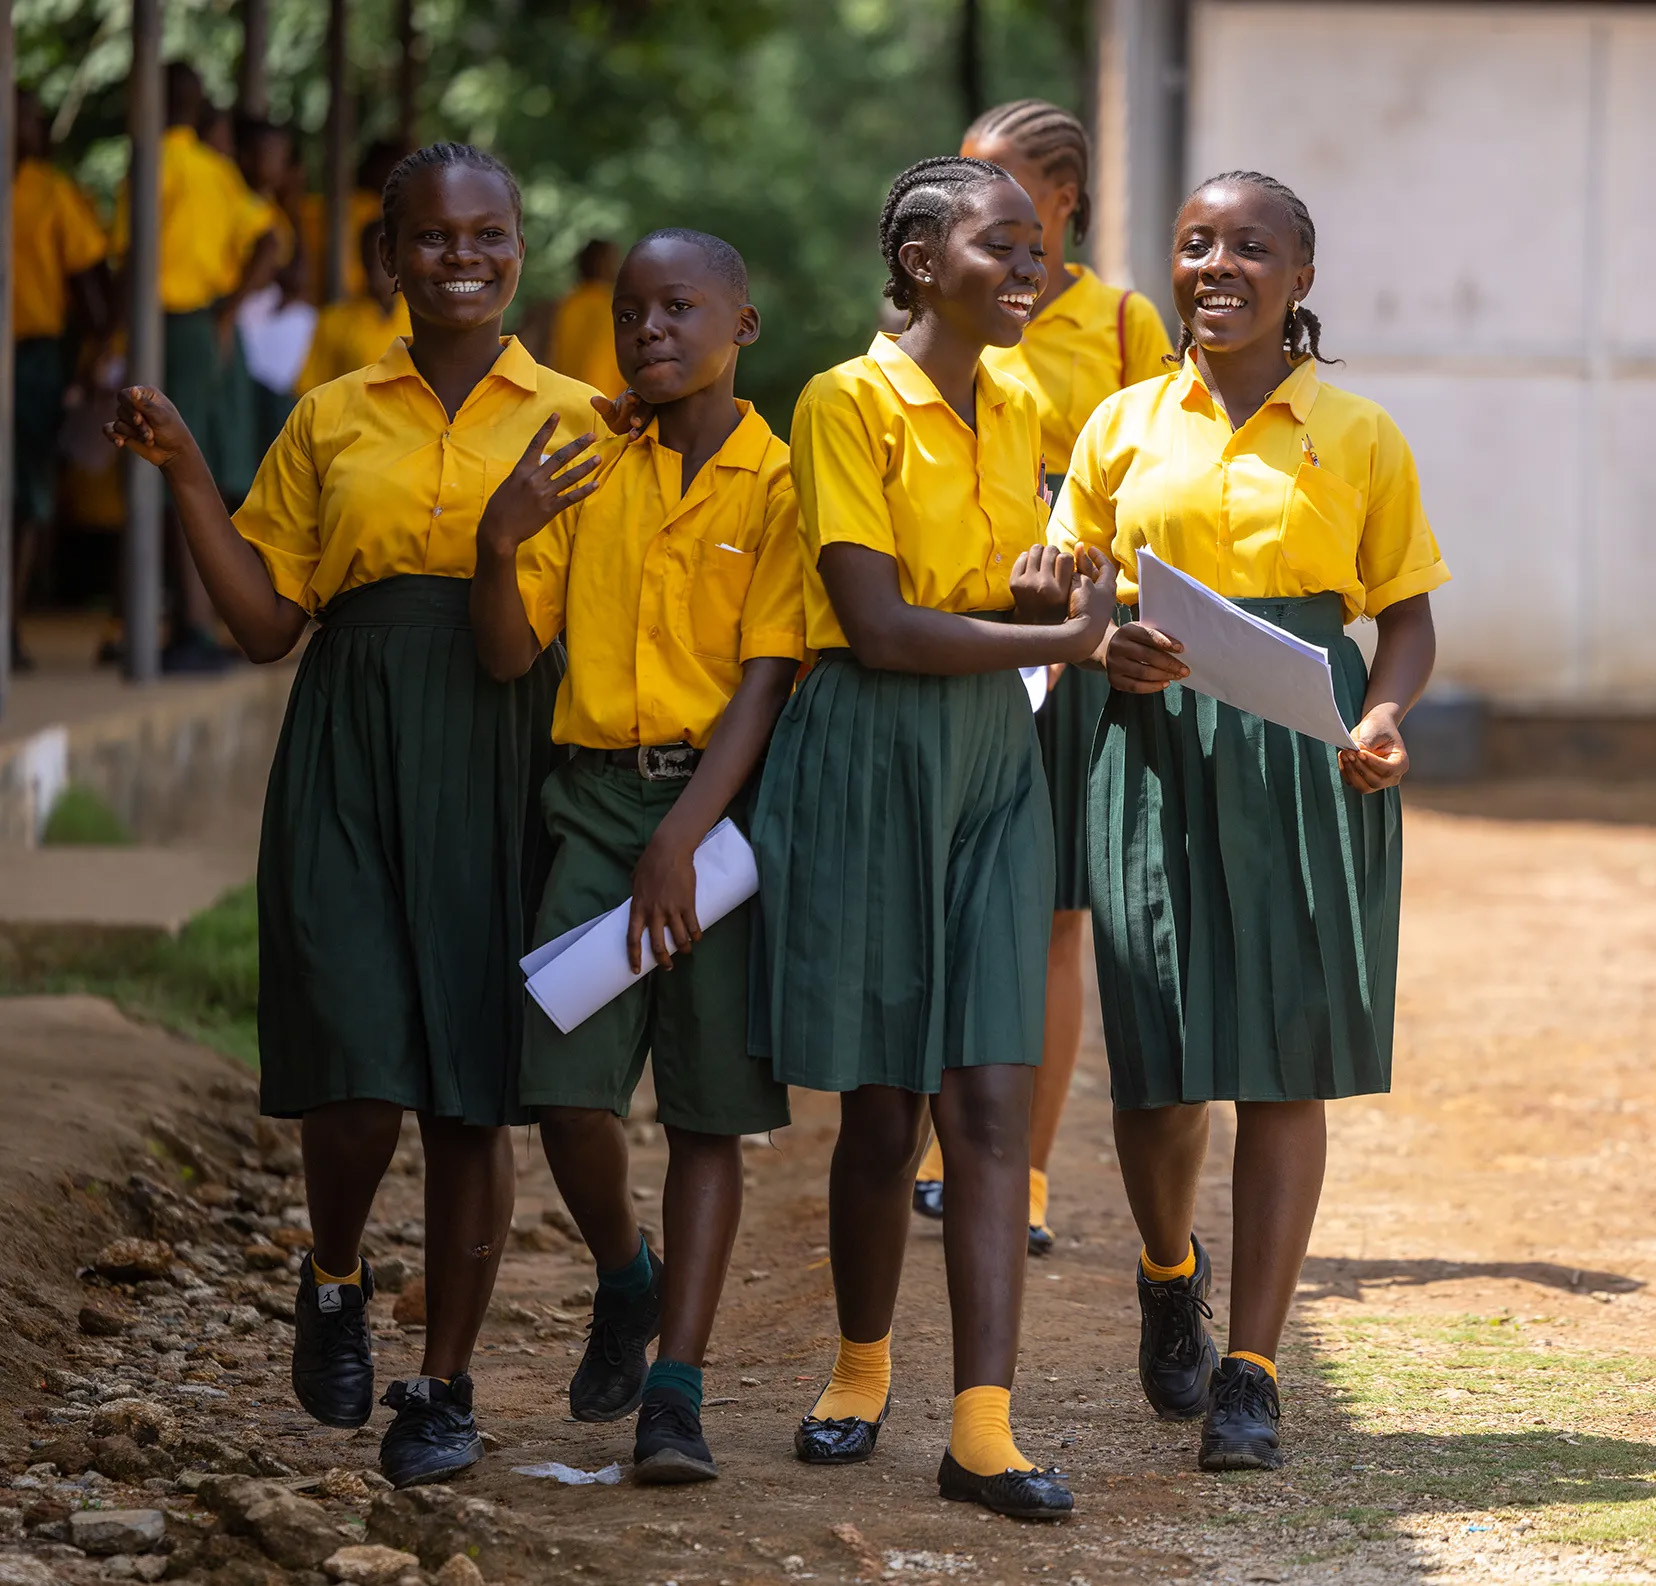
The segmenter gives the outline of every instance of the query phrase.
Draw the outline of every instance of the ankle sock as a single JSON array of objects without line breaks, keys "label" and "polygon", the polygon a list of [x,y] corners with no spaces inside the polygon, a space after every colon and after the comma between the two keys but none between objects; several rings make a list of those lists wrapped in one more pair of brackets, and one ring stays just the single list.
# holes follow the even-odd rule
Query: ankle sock
[{"label": "ankle sock", "polygon": [[944,1177],[944,1165],[940,1142],[934,1133],[917,1174],[917,1181],[941,1182]]},{"label": "ankle sock", "polygon": [[954,1398],[949,1450],[956,1462],[973,1474],[992,1477],[1008,1469],[1026,1471],[1036,1468],[1019,1450],[1010,1432],[1010,1389],[988,1385],[969,1388]]},{"label": "ankle sock", "polygon": [[1028,1223],[1031,1228],[1046,1228],[1048,1200],[1048,1174],[1042,1170],[1031,1168],[1029,1174],[1029,1208]]},{"label": "ankle sock", "polygon": [[830,1380],[809,1414],[821,1420],[855,1418],[871,1422],[878,1420],[888,1397],[891,1377],[890,1332],[875,1342],[859,1343],[842,1336]]},{"label": "ankle sock", "polygon": [[1273,1382],[1277,1381],[1277,1369],[1273,1360],[1258,1354],[1240,1350],[1229,1350],[1225,1358],[1243,1360],[1254,1364],[1267,1372]]},{"label": "ankle sock", "polygon": [[667,1388],[682,1395],[690,1401],[699,1417],[703,1401],[703,1372],[700,1368],[676,1361],[658,1358],[650,1367],[644,1389],[646,1396],[654,1388]]},{"label": "ankle sock", "polygon": [[1196,1257],[1193,1239],[1184,1260],[1176,1266],[1168,1267],[1159,1265],[1151,1260],[1147,1250],[1141,1251],[1140,1264],[1145,1276],[1153,1281],[1166,1282],[1193,1276],[1196,1268]]},{"label": "ankle sock", "polygon": [[641,1299],[648,1293],[652,1280],[652,1267],[647,1243],[641,1234],[638,1253],[627,1265],[612,1271],[600,1270],[597,1274],[599,1285],[629,1300]]},{"label": "ankle sock", "polygon": [[348,1276],[335,1276],[324,1272],[316,1261],[313,1252],[311,1262],[314,1280],[319,1287],[328,1284],[361,1287],[362,1265],[359,1258],[354,1268]]}]

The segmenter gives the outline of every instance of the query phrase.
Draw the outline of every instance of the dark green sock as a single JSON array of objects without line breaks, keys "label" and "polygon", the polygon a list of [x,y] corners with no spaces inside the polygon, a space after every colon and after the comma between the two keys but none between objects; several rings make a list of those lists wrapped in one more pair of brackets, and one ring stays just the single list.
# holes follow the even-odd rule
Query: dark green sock
[{"label": "dark green sock", "polygon": [[648,1292],[652,1281],[652,1267],[647,1244],[641,1235],[639,1251],[633,1260],[624,1267],[608,1272],[601,1270],[597,1273],[599,1285],[630,1300],[640,1299]]},{"label": "dark green sock", "polygon": [[703,1399],[703,1371],[699,1368],[672,1360],[658,1359],[650,1368],[645,1385],[645,1394],[655,1388],[667,1388],[679,1393],[690,1400],[697,1415],[700,1415]]}]

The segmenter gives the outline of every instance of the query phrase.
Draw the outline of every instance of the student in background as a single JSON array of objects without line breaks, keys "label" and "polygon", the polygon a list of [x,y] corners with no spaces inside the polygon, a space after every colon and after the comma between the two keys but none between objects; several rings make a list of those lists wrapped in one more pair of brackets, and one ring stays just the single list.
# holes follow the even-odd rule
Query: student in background
[{"label": "student in background", "polygon": [[360,260],[366,285],[362,294],[324,306],[318,318],[314,339],[298,380],[298,394],[379,360],[397,338],[410,332],[407,307],[382,265],[380,253],[381,221],[376,217],[363,227],[359,241]]},{"label": "student in background", "polygon": [[[391,171],[406,152],[403,146],[388,140],[378,140],[368,145],[359,162],[353,189],[348,196],[344,244],[342,297],[359,297],[366,289],[365,273],[354,243],[369,222],[381,218],[383,189]],[[329,271],[329,238],[326,194],[309,192],[300,202],[301,238],[307,258],[311,262],[309,286],[314,301],[320,306],[328,301]]]},{"label": "student in background", "polygon": [[616,360],[611,298],[618,265],[618,251],[614,242],[592,238],[577,255],[578,284],[554,307],[548,359],[550,366],[613,397],[620,394],[626,384]]},{"label": "student in background", "polygon": [[17,165],[12,186],[14,382],[13,520],[14,534],[12,665],[25,670],[31,663],[21,644],[16,619],[24,604],[39,538],[54,512],[59,433],[65,388],[75,359],[67,337],[72,327],[98,339],[108,332],[110,300],[104,233],[88,201],[72,180],[50,163],[47,119],[36,95],[22,90],[16,97]]}]

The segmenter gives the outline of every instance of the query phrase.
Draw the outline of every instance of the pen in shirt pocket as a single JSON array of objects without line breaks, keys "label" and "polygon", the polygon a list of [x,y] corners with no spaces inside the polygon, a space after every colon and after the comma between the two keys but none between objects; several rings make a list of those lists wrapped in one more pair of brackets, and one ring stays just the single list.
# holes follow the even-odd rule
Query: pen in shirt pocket
[{"label": "pen in shirt pocket", "polygon": [[1312,467],[1320,467],[1320,463],[1308,433],[1302,436],[1302,449],[1308,461]]}]

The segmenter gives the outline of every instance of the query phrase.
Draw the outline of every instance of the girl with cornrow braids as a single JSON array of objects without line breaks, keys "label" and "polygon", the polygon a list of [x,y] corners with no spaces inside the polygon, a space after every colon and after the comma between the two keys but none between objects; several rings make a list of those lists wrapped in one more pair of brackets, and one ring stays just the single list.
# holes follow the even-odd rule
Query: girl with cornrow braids
[{"label": "girl with cornrow braids", "polygon": [[[1019,344],[985,349],[985,363],[1028,387],[1037,403],[1047,481],[1054,494],[1060,488],[1079,429],[1101,401],[1123,386],[1163,374],[1170,345],[1156,308],[1144,295],[1106,284],[1083,265],[1064,262],[1065,233],[1083,243],[1090,223],[1090,151],[1084,126],[1072,113],[1045,101],[1028,98],[991,108],[967,129],[961,152],[1000,164],[1011,173],[1035,203],[1047,251],[1048,281]],[[1054,1244],[1047,1220],[1049,1161],[1079,1052],[1082,1030],[1084,925],[1088,903],[1085,815],[1088,754],[1109,687],[1101,672],[1052,667],[1050,693],[1035,716],[1055,831],[1056,893],[1048,960],[1043,1061],[1034,1082],[1027,1248],[1044,1256]],[[942,1215],[944,1163],[935,1137],[914,1185],[914,1208],[925,1216]]]},{"label": "girl with cornrow braids", "polygon": [[1029,393],[985,364],[984,348],[1016,344],[1046,283],[1039,218],[1028,196],[998,165],[950,156],[911,167],[892,187],[880,227],[892,302],[909,315],[908,329],[812,380],[797,405],[790,444],[806,558],[806,642],[822,656],[786,707],[772,742],[753,828],[763,895],[771,1009],[760,1035],[781,1081],[840,1093],[842,1122],[829,1182],[830,1248],[841,1340],[829,1382],[795,1435],[800,1459],[831,1465],[869,1458],[890,1405],[890,1331],[906,1242],[910,1192],[928,1111],[950,1159],[950,1193],[943,1231],[954,1335],[954,1416],[938,1480],[943,1496],[1034,1519],[1069,1513],[1073,1501],[1061,1473],[1037,1468],[1018,1451],[1009,1423],[1025,1263],[1029,1093],[1040,1055],[1046,948],[1052,912],[1052,823],[1020,666],[1077,662],[1098,650],[1108,619],[1093,562],[1045,547],[1038,414]]},{"label": "girl with cornrow braids", "polygon": [[514,684],[496,684],[479,665],[467,613],[480,524],[498,518],[541,526],[592,490],[583,421],[591,404],[624,429],[613,403],[540,366],[500,328],[524,255],[518,187],[501,163],[469,145],[437,144],[412,154],[393,170],[384,193],[383,264],[406,302],[412,329],[375,364],[312,389],[297,404],[234,519],[227,515],[196,440],[160,390],[125,390],[109,438],[163,470],[207,590],[237,641],[255,662],[286,657],[314,618],[320,629],[301,657],[267,789],[259,868],[261,1109],[268,1115],[300,1118],[313,1246],[300,1270],[291,1379],[300,1404],[326,1426],[361,1427],[374,1407],[374,1370],[367,1312],[374,1279],[358,1248],[377,1188],[396,1150],[405,1110],[416,1111],[426,1158],[426,1335],[420,1376],[392,1383],[383,1400],[397,1411],[379,1449],[382,1471],[398,1486],[443,1479],[481,1457],[467,1369],[509,1227],[514,1185],[507,1125],[529,1118],[516,1099],[522,1000],[517,963],[543,876],[533,799],[550,768],[554,674],[549,663]]},{"label": "girl with cornrow braids", "polygon": [[[1121,1172],[1144,1246],[1136,1277],[1141,1313],[1140,1379],[1151,1405],[1164,1419],[1203,1419],[1199,1461],[1204,1470],[1273,1468],[1282,1462],[1275,1358],[1319,1201],[1326,1153],[1325,1102],[1389,1089],[1401,876],[1400,782],[1409,765],[1400,724],[1428,681],[1436,651],[1428,593],[1449,578],[1423,510],[1415,464],[1397,425],[1373,402],[1319,381],[1320,326],[1302,304],[1314,281],[1315,232],[1304,204],[1277,180],[1239,170],[1202,183],[1179,210],[1173,243],[1172,294],[1182,322],[1178,368],[1109,398],[1084,426],[1051,527],[1054,544],[1095,546],[1114,563],[1120,612],[1102,651],[1111,691],[1093,748],[1088,813],[1094,928]],[[1337,699],[1358,747],[1340,750],[1186,689],[1179,639],[1134,620],[1139,554],[1146,549],[1260,617],[1329,650]],[[1192,1231],[1197,1184],[1208,1142],[1207,1102],[1236,1104],[1229,1350],[1221,1362],[1207,1329],[1210,1261]],[[1372,669],[1343,629],[1361,616],[1379,627]]]}]

